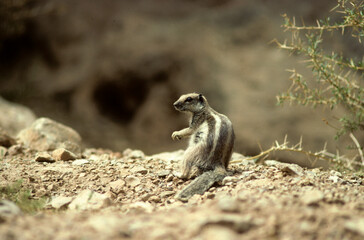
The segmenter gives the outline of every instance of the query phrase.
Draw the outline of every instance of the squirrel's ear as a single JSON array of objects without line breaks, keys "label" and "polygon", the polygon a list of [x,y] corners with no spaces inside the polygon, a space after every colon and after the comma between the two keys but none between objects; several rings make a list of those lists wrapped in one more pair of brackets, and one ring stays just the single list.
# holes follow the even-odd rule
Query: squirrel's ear
[{"label": "squirrel's ear", "polygon": [[200,102],[204,102],[204,99],[202,94],[199,94],[199,100]]}]

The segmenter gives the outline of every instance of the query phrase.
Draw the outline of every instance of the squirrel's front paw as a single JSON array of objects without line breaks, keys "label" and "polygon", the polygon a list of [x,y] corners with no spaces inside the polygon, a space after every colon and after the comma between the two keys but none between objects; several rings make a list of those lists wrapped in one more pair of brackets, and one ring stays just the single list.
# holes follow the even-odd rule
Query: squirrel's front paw
[{"label": "squirrel's front paw", "polygon": [[181,134],[180,136],[178,131],[174,131],[176,132],[173,132],[171,137],[172,137],[173,140],[181,140],[182,139]]}]

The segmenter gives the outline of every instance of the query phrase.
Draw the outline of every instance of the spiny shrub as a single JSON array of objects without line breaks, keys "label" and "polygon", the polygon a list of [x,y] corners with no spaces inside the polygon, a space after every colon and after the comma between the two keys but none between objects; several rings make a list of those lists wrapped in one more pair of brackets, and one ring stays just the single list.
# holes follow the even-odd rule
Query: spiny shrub
[{"label": "spiny shrub", "polygon": [[330,46],[330,38],[338,36],[347,37],[348,35],[360,44],[363,49],[364,27],[364,2],[356,0],[337,0],[338,4],[331,10],[330,14],[334,20],[329,17],[322,20],[317,20],[316,25],[307,26],[302,22],[299,26],[296,22],[295,17],[291,18],[284,14],[284,21],[283,28],[291,33],[291,38],[282,42],[274,40],[281,49],[287,50],[292,54],[303,56],[306,60],[307,66],[312,70],[313,78],[307,78],[302,75],[295,69],[289,70],[293,74],[289,77],[293,85],[285,92],[277,97],[279,105],[286,102],[312,106],[313,107],[322,106],[327,107],[332,110],[339,106],[344,106],[346,113],[338,118],[338,123],[326,122],[329,126],[333,127],[337,130],[336,139],[345,134],[350,135],[358,152],[358,156],[352,161],[346,164],[351,168],[363,168],[364,164],[364,159],[361,145],[354,135],[364,130],[364,93],[363,89],[364,71],[364,58],[361,59],[349,58],[336,49],[327,50]]}]

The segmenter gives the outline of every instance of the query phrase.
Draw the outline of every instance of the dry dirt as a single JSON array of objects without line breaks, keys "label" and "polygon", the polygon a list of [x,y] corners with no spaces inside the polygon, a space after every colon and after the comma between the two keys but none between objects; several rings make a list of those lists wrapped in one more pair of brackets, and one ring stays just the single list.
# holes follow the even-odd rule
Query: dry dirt
[{"label": "dry dirt", "polygon": [[[47,162],[35,162],[36,152],[28,149],[16,150],[16,145],[6,150],[8,154],[0,162],[0,182],[2,186],[23,179],[23,189],[31,189],[32,198],[46,197],[50,199],[45,209],[35,214],[25,214],[5,219],[0,225],[0,239],[164,239],[364,239],[364,179],[357,175],[317,169],[304,169],[295,164],[283,165],[272,160],[260,165],[246,160],[242,155],[234,154],[234,160],[240,159],[242,163],[230,165],[231,175],[203,195],[195,195],[186,204],[174,199],[174,194],[189,183],[174,176],[179,169],[180,158],[183,151],[146,156],[140,151],[126,150],[122,153],[101,149],[86,149],[81,156],[83,160]],[[71,206],[83,190],[95,191],[87,201],[99,192],[103,198],[98,202],[81,204],[75,208]],[[60,197],[71,197],[72,203],[55,210],[56,199]]]}]

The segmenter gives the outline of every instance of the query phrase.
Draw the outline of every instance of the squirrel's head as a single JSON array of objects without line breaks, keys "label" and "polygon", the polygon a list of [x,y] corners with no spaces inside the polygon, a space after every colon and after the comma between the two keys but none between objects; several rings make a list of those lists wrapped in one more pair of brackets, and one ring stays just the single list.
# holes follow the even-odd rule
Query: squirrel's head
[{"label": "squirrel's head", "polygon": [[195,93],[189,93],[191,94],[187,94],[183,95],[173,104],[176,110],[183,112],[184,111],[188,112],[197,113],[203,111],[208,105],[206,98],[201,94]]}]

